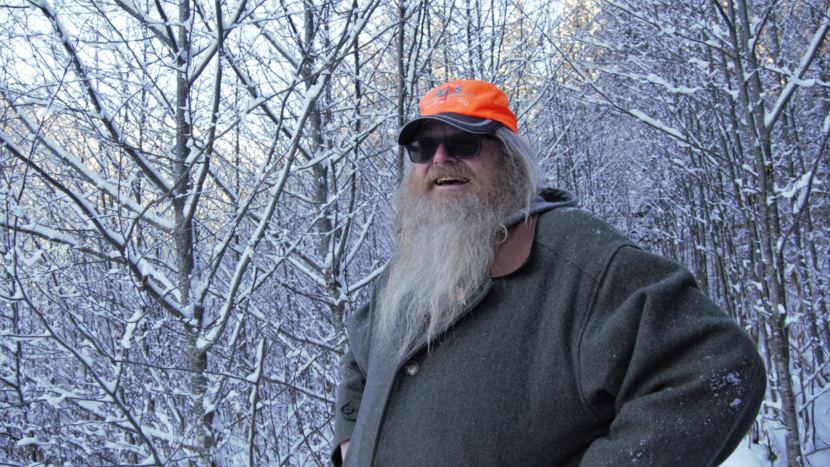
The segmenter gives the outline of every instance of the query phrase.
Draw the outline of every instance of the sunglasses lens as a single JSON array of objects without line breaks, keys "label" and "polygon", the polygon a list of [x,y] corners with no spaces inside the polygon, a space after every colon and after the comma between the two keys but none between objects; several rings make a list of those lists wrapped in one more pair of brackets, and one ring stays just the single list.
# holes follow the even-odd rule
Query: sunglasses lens
[{"label": "sunglasses lens", "polygon": [[473,157],[479,154],[481,138],[477,136],[460,135],[446,140],[447,149],[454,157],[463,158]]},{"label": "sunglasses lens", "polygon": [[409,154],[410,160],[414,163],[424,163],[429,162],[433,158],[438,146],[441,142],[428,138],[422,138],[413,141],[405,145],[406,148]]}]

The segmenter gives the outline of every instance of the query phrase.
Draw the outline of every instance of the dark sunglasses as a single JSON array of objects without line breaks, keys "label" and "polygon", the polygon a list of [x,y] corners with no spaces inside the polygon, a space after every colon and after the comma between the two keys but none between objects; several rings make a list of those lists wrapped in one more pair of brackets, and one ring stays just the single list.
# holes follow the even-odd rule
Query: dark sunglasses
[{"label": "dark sunglasses", "polygon": [[468,133],[463,133],[444,138],[434,138],[424,137],[418,138],[404,145],[409,155],[410,159],[413,163],[429,163],[434,157],[439,145],[443,144],[451,156],[458,159],[462,159],[475,157],[479,155],[481,147],[481,141],[484,139],[495,139],[491,134],[479,135]]}]

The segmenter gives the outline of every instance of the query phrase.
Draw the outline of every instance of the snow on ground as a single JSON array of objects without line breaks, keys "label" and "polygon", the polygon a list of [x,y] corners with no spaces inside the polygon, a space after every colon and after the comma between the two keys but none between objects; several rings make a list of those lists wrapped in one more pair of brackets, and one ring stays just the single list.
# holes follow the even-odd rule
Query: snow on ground
[{"label": "snow on ground", "polygon": [[[767,419],[762,425],[765,432],[769,434],[769,439],[777,456],[775,461],[768,460],[768,454],[767,447],[757,444],[752,444],[745,437],[733,454],[723,463],[720,467],[786,467],[786,457],[783,428],[780,424]],[[810,416],[815,420],[815,433],[811,432],[807,433],[810,441],[805,449],[806,458],[804,463],[805,467],[830,467],[830,391],[826,391],[815,396],[815,405]]]},{"label": "snow on ground", "polygon": [[750,444],[745,437],[729,458],[721,464],[721,467],[769,467],[772,465],[769,461],[765,461],[766,455],[764,447],[756,444]]}]

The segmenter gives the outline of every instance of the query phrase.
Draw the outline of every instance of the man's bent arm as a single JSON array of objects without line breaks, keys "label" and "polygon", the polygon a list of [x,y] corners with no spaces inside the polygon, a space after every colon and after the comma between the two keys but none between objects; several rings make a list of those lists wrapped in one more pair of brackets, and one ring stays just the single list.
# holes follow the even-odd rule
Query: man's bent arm
[{"label": "man's bent arm", "polygon": [[766,375],[762,362],[752,342],[740,327],[712,303],[698,288],[691,274],[676,263],[630,247],[622,247],[610,262],[598,290],[580,342],[579,363],[584,401],[598,419],[610,422],[608,433],[591,444],[582,459],[582,465],[591,466],[641,464],[646,465],[715,465],[723,461],[736,446],[753,421],[764,395]]}]

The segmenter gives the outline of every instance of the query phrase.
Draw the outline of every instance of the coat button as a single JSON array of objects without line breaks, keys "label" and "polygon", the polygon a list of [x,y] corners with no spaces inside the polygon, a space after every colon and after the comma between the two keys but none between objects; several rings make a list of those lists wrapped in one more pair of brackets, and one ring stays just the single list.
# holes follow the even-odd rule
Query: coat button
[{"label": "coat button", "polygon": [[352,406],[350,401],[349,403],[348,403],[341,407],[341,412],[346,415],[352,415],[355,411],[355,410]]},{"label": "coat button", "polygon": [[409,360],[404,366],[404,371],[407,375],[412,376],[416,375],[419,371],[419,364],[418,362],[414,360]]}]

